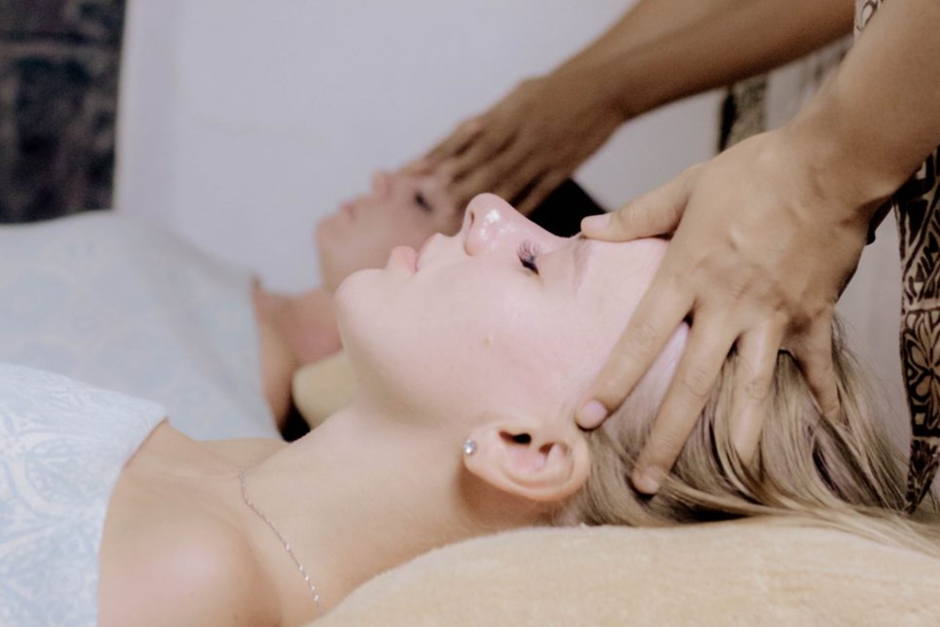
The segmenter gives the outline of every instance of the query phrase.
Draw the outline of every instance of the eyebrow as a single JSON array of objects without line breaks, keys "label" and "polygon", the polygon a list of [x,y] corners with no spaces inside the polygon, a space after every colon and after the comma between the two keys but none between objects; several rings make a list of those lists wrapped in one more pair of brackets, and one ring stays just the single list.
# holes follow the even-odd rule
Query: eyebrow
[{"label": "eyebrow", "polygon": [[573,285],[576,293],[580,288],[582,281],[592,249],[588,244],[588,239],[579,234],[575,240],[573,252],[574,260]]}]

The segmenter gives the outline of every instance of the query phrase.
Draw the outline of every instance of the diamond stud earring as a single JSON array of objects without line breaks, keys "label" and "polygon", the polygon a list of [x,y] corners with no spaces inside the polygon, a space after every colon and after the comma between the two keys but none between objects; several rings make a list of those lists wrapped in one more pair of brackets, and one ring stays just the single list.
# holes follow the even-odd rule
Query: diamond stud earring
[{"label": "diamond stud earring", "polygon": [[464,454],[468,456],[472,455],[476,452],[477,448],[477,442],[471,439],[467,439],[463,445],[463,450]]}]

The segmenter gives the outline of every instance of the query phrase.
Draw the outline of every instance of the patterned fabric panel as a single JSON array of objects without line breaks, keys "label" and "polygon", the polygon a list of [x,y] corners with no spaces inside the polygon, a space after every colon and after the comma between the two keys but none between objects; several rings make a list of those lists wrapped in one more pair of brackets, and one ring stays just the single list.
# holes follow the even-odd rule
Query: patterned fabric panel
[{"label": "patterned fabric panel", "polygon": [[0,624],[7,626],[92,627],[97,624],[97,593],[99,573],[99,552],[109,499],[123,466],[166,414],[164,409],[156,404],[90,387],[59,375],[0,363]]},{"label": "patterned fabric panel", "polygon": [[[908,510],[915,509],[930,488],[940,463],[940,351],[940,212],[937,207],[940,202],[940,147],[925,162],[919,170],[895,195],[890,202],[894,209],[898,224],[902,270],[902,316],[900,343],[903,371],[912,427],[912,441],[907,494]],[[884,0],[856,0],[856,36],[860,35],[882,5]]]},{"label": "patterned fabric panel", "polygon": [[251,299],[251,275],[212,259],[160,227],[136,221],[112,212],[91,212],[41,223],[0,227],[0,360],[63,373],[101,387],[160,402],[168,408],[174,426],[193,438],[279,437],[263,392],[257,331]]},{"label": "patterned fabric panel", "polygon": [[[912,439],[907,496],[909,510],[915,509],[927,493],[940,465],[940,213],[937,208],[940,203],[940,147],[925,162],[921,168],[876,215],[869,233],[869,241],[874,240],[874,231],[886,213],[893,208],[898,224],[903,280],[900,344],[903,373],[910,414]],[[719,148],[724,149],[749,136],[765,130],[766,79],[759,77],[731,87],[724,102]],[[885,0],[856,0],[855,37],[859,36]],[[829,67],[820,66],[819,83]]]}]

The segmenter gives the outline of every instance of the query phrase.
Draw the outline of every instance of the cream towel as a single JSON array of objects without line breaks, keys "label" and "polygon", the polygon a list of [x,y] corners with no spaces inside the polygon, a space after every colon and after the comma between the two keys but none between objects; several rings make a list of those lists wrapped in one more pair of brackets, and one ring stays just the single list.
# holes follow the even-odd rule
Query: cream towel
[{"label": "cream towel", "polygon": [[354,383],[354,375],[344,350],[319,361],[299,368],[294,374],[292,380],[292,398],[298,410],[312,429],[319,425],[331,415],[349,403],[352,398]]},{"label": "cream towel", "polygon": [[658,529],[639,529],[614,527],[522,530],[473,540],[439,549],[371,580],[314,625],[318,627],[375,627],[586,626],[651,627],[695,625],[833,627],[940,625],[940,561],[904,548],[880,544],[843,532],[760,520]]}]

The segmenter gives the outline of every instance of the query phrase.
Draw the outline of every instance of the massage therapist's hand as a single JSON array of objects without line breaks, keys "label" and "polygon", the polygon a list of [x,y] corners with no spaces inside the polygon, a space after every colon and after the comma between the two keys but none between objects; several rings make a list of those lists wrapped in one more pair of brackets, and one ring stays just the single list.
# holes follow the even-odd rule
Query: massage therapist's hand
[{"label": "massage therapist's hand", "polygon": [[729,351],[735,346],[738,356],[732,397],[731,438],[737,450],[747,461],[757,448],[763,415],[762,404],[772,380],[778,351],[787,350],[797,361],[822,413],[831,418],[839,416],[839,399],[833,374],[830,327],[835,303],[854,272],[866,240],[869,208],[851,198],[850,186],[841,184],[835,173],[812,168],[810,154],[785,129],[753,137],[705,163],[688,170],[673,181],[633,201],[612,215],[585,219],[581,226],[586,237],[617,241],[674,233],[669,249],[651,285],[577,415],[583,428],[596,428],[622,402],[650,366],[678,326],[687,318],[692,322],[685,349],[633,475],[634,486],[642,492],[656,493],[699,417]]},{"label": "massage therapist's hand", "polygon": [[482,192],[492,192],[515,204],[521,213],[528,214],[552,191],[572,174],[579,165],[598,149],[624,120],[611,94],[605,94],[605,85],[589,72],[564,67],[544,77],[524,81],[501,101],[483,114],[463,122],[453,133],[434,148],[418,163],[417,168],[432,168],[447,162],[453,167],[454,179],[450,191],[458,206],[465,206],[472,197]]}]

